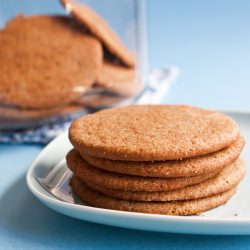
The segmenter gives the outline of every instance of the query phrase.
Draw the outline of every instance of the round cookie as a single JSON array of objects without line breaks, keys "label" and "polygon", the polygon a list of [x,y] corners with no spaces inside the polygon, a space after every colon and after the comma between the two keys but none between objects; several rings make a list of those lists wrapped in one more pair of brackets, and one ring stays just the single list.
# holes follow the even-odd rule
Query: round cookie
[{"label": "round cookie", "polygon": [[206,110],[190,106],[172,105],[131,105],[133,106],[120,107],[102,111],[82,117],[73,122],[69,130],[69,138],[74,147],[84,154],[102,158],[114,160],[137,161],[160,161],[182,159],[213,153],[231,145],[237,138],[239,134],[239,126],[228,116],[218,112]]},{"label": "round cookie", "polygon": [[180,161],[176,160],[168,161],[143,162],[143,161],[138,162],[134,161],[118,161],[110,160],[102,158],[94,157],[80,152],[81,156],[90,164],[98,168],[113,172],[131,175],[150,177],[177,177],[192,176],[201,175],[213,172],[218,171],[224,167],[235,161],[239,156],[244,146],[244,139],[240,136],[232,145],[214,153],[208,154],[207,155],[190,158],[185,159]]},{"label": "round cookie", "polygon": [[7,24],[7,25],[0,33],[0,103],[24,108],[39,109],[54,108],[58,106],[62,106],[78,98],[95,82],[98,72],[102,65],[103,55],[102,46],[98,40],[84,33],[83,29],[71,18],[59,16],[18,16]]},{"label": "round cookie", "polygon": [[67,12],[71,14],[88,30],[96,37],[101,41],[110,53],[118,58],[122,62],[126,65],[131,67],[135,67],[135,58],[134,54],[129,51],[124,45],[120,39],[104,19],[95,12],[89,7],[81,3],[82,4],[69,0],[61,0],[61,2],[65,8]]},{"label": "round cookie", "polygon": [[105,61],[97,77],[96,84],[97,86],[101,87],[106,90],[120,95],[127,96],[132,96],[139,92],[139,83],[137,78],[135,69],[133,68],[127,68],[123,66]]},{"label": "round cookie", "polygon": [[89,205],[101,208],[133,212],[149,213],[154,214],[177,215],[192,215],[199,214],[210,209],[217,207],[226,203],[232,196],[236,191],[236,187],[230,190],[220,194],[205,198],[198,199],[194,200],[178,201],[168,202],[149,202],[127,201],[110,197],[98,192],[91,189],[86,185],[77,177],[73,177],[71,180],[71,185],[72,189],[79,198],[85,203]]},{"label": "round cookie", "polygon": [[108,172],[91,166],[85,161],[81,157],[79,153],[75,150],[71,150],[68,154],[66,158],[68,166],[75,175],[81,178],[84,182],[103,187],[112,189],[134,191],[147,191],[151,192],[160,191],[165,191],[177,189],[199,183],[215,176],[219,172],[210,173],[205,175],[201,175],[192,177],[164,178],[140,177],[136,176],[124,175]]},{"label": "round cookie", "polygon": [[125,191],[105,188],[103,187],[94,185],[90,182],[85,184],[92,189],[100,192],[104,194],[112,197],[121,199],[125,200],[144,201],[166,201],[185,200],[189,200],[202,198],[211,196],[225,192],[235,187],[241,181],[245,174],[245,168],[244,164],[241,160],[237,160],[237,161],[230,165],[226,167],[217,175],[215,177],[194,185],[185,187],[181,189],[165,192],[139,192]]}]

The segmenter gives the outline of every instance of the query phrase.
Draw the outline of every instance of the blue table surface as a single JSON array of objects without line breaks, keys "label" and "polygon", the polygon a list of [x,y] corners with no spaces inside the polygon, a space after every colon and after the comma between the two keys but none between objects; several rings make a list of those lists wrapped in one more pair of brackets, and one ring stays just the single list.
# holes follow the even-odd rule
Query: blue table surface
[{"label": "blue table surface", "polygon": [[[180,1],[148,0],[148,18],[150,63],[152,68],[164,65],[174,64],[179,66],[181,70],[181,76],[163,101],[165,103],[184,103],[220,109],[229,109],[250,111],[250,87],[249,83],[250,75],[250,17],[249,13],[250,1],[236,1],[232,0],[224,1]],[[0,164],[1,168],[0,183],[0,249],[103,249],[250,249],[250,236],[206,236],[184,235],[146,232],[117,228],[80,221],[58,214],[41,204],[29,191],[25,182],[25,173],[31,162],[42,149],[42,145],[0,145]]]}]

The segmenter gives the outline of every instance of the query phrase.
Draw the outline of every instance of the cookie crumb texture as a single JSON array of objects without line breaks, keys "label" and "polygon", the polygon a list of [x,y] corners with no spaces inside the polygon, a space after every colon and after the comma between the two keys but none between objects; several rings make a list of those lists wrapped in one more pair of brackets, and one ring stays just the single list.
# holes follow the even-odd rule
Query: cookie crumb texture
[{"label": "cookie crumb texture", "polygon": [[71,126],[69,132],[69,138],[75,148],[87,155],[113,160],[138,161],[158,161],[182,159],[192,157],[213,153],[230,145],[238,138],[239,132],[238,125],[227,115],[220,113],[190,106],[174,105],[135,105],[130,106],[106,110],[82,117],[74,122]]}]

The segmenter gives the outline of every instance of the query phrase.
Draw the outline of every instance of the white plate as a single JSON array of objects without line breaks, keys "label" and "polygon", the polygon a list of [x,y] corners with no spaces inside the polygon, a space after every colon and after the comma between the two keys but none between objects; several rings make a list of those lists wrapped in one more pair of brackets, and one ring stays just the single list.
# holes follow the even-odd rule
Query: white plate
[{"label": "white plate", "polygon": [[[250,187],[250,171],[248,171],[246,176],[240,185],[235,196],[225,205],[207,212],[200,216],[191,216],[187,217],[181,216],[170,216],[127,212],[117,211],[92,207],[84,205],[72,204],[60,201],[49,194],[46,190],[41,187],[34,177],[42,177],[46,176],[50,169],[63,159],[68,151],[72,147],[68,141],[67,132],[53,141],[43,150],[30,167],[27,174],[27,183],[32,193],[47,206],[60,213],[76,218],[97,223],[134,229],[164,232],[199,234],[215,234],[224,235],[229,234],[233,235],[246,234],[250,234],[250,197],[249,193]],[[242,133],[246,141],[246,145],[242,155],[247,164],[248,169],[250,165],[250,114],[246,113],[228,113],[240,124]]]}]

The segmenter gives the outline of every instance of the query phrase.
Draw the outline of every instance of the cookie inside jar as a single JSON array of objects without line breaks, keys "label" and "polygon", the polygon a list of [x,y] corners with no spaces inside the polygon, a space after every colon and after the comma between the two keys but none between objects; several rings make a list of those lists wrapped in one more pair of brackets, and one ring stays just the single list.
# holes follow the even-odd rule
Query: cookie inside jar
[{"label": "cookie inside jar", "polygon": [[[106,8],[98,0],[87,4],[80,1],[72,1],[60,0],[56,8],[51,4],[45,3],[41,4],[41,11],[38,3],[32,2],[34,12],[23,9],[18,11],[10,18],[6,18],[0,31],[0,61],[3,66],[0,70],[1,76],[0,93],[0,129],[16,129],[39,125],[52,120],[56,117],[62,117],[109,107],[133,101],[135,97],[139,95],[143,88],[143,82],[138,69],[138,45],[136,41],[141,40],[134,37],[137,33],[133,32],[137,24],[137,19],[131,15],[131,6],[126,9],[122,9],[123,3],[119,5],[110,0],[106,3]],[[117,22],[117,16],[112,14],[109,9],[109,5],[115,6],[118,12],[123,13]],[[44,14],[43,8],[47,9],[49,13],[61,13],[59,14]],[[116,22],[123,24],[118,27]]]}]

